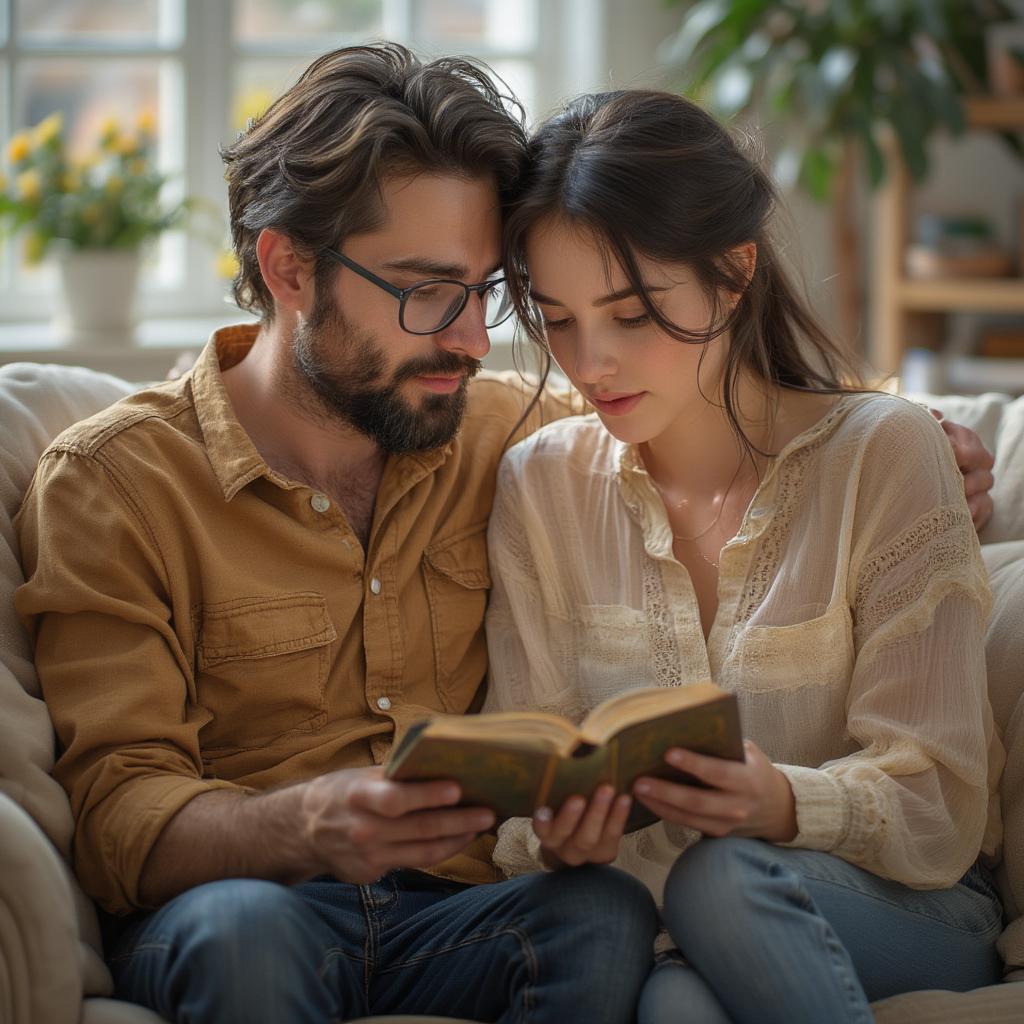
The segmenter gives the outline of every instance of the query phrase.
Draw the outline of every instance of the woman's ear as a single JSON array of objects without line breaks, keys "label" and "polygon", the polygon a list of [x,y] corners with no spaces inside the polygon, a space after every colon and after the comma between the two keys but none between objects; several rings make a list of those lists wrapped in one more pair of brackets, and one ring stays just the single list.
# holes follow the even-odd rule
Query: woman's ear
[{"label": "woman's ear", "polygon": [[749,285],[756,268],[757,258],[757,246],[755,242],[750,241],[732,249],[730,255],[737,269],[743,273],[744,279],[744,289]]},{"label": "woman's ear", "polygon": [[314,262],[299,254],[292,241],[287,235],[272,229],[263,229],[257,239],[256,250],[261,274],[276,303],[284,309],[307,316],[314,300]]},{"label": "woman's ear", "polygon": [[749,241],[729,250],[725,260],[728,271],[735,274],[742,279],[742,286],[739,290],[727,292],[730,308],[736,306],[752,280],[757,262],[757,246],[755,242]]}]

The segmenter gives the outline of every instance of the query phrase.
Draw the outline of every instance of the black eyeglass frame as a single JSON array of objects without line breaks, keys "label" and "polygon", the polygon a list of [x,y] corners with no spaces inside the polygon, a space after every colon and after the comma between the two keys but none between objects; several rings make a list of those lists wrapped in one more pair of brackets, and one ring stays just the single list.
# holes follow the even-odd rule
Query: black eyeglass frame
[{"label": "black eyeglass frame", "polygon": [[[418,336],[426,336],[440,332],[452,324],[463,313],[472,292],[482,297],[486,291],[498,285],[506,284],[506,277],[494,278],[478,284],[469,285],[453,279],[435,278],[419,281],[405,288],[398,288],[340,252],[330,247],[325,247],[323,251],[334,260],[393,296],[399,300],[399,325],[403,331]],[[461,302],[450,316],[439,325],[428,331],[418,331],[410,329],[405,323],[406,301],[409,295],[421,288],[440,284],[455,285],[463,289],[463,297]],[[510,302],[508,311],[498,320],[485,326],[489,329],[504,323],[514,312],[514,305]]]}]

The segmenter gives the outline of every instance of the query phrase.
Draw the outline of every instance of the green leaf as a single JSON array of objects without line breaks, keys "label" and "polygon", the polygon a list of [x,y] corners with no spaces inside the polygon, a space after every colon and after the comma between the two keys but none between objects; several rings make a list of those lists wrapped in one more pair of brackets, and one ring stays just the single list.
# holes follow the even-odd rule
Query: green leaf
[{"label": "green leaf", "polygon": [[806,150],[800,172],[800,182],[813,198],[820,201],[824,201],[828,199],[831,192],[832,183],[836,172],[836,166],[834,161],[824,148],[814,146]]}]

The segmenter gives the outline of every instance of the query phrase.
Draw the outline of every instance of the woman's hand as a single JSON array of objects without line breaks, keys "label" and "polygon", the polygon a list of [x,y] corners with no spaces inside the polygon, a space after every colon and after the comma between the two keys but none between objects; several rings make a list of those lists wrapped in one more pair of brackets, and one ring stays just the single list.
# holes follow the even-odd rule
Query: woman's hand
[{"label": "woman's hand", "polygon": [[674,747],[665,754],[667,763],[696,777],[713,788],[709,789],[643,776],[635,782],[634,791],[638,800],[666,821],[690,827],[710,836],[738,835],[785,843],[797,835],[795,800],[788,780],[752,741],[744,741],[746,760],[742,763],[698,754]]},{"label": "woman's hand", "polygon": [[556,815],[548,808],[540,808],[534,815],[533,828],[541,843],[542,855],[548,867],[577,866],[586,863],[608,864],[615,859],[632,802],[630,794],[621,794],[617,799],[611,785],[602,785],[596,790],[589,803],[582,796],[574,796],[567,799]]}]

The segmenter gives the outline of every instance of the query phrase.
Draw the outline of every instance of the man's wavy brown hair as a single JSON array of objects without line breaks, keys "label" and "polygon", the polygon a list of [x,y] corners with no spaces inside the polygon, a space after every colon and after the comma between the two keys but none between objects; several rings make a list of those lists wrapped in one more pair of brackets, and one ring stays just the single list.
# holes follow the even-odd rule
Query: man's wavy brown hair
[{"label": "man's wavy brown hair", "polygon": [[339,48],[316,59],[290,88],[231,145],[223,149],[233,242],[240,266],[232,287],[236,303],[268,323],[274,318],[274,302],[257,266],[256,241],[262,229],[272,228],[288,236],[301,255],[314,260],[318,289],[337,269],[323,253],[325,247],[340,247],[347,236],[373,229],[382,219],[381,185],[390,177],[423,172],[494,178],[503,206],[517,183],[527,144],[522,107],[493,78],[484,65],[465,58],[444,58],[425,63],[399,44]]}]

